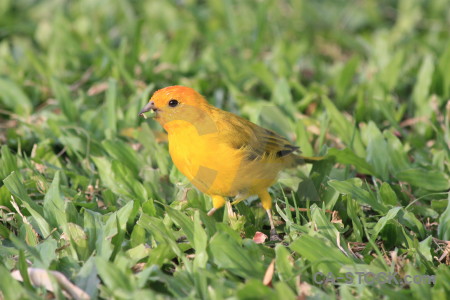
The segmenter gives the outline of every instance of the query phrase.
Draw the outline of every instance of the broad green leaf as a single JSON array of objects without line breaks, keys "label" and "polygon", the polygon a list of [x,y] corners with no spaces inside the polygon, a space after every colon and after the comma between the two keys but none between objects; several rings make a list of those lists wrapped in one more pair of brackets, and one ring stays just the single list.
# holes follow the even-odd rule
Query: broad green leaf
[{"label": "broad green leaf", "polygon": [[[102,228],[104,237],[108,242],[106,250],[107,255],[114,255],[119,249],[123,240],[124,234],[125,236],[126,225],[133,210],[133,206],[134,202],[130,201],[116,212],[110,214],[106,220],[105,224]],[[110,244],[113,248],[113,252],[109,254]]]},{"label": "broad green leaf", "polygon": [[259,259],[255,259],[255,257],[250,255],[248,251],[236,242],[234,239],[230,238],[228,234],[221,232],[217,232],[211,239],[209,245],[209,256],[213,262],[221,268],[225,269],[234,274],[246,278],[251,278],[262,279],[264,274],[263,264]]},{"label": "broad green leaf", "polygon": [[78,272],[75,277],[74,283],[83,290],[87,293],[94,299],[95,299],[98,293],[98,287],[100,283],[100,280],[98,276],[95,261],[95,257],[91,256],[88,260],[86,260]]},{"label": "broad green leaf", "polygon": [[32,104],[29,98],[25,92],[24,92],[20,86],[11,80],[0,77],[0,103],[3,103],[6,108],[12,109],[16,113],[20,115],[24,115],[26,116],[30,114],[32,109]]},{"label": "broad green leaf", "polygon": [[[271,299],[275,300],[278,299],[277,295],[274,290],[264,285],[261,280],[249,279],[237,292],[238,299],[248,300],[253,299]],[[283,299],[289,299],[288,297]],[[283,296],[286,297],[286,295]]]},{"label": "broad green leaf", "polygon": [[136,224],[133,228],[133,230],[130,237],[130,243],[131,247],[135,247],[146,242],[146,238],[145,231],[140,225]]},{"label": "broad green leaf", "polygon": [[334,156],[336,159],[336,161],[342,164],[351,165],[355,167],[357,171],[364,174],[375,175],[375,172],[370,164],[366,162],[364,158],[358,157],[353,151],[348,148],[341,150],[336,149],[331,147],[328,151],[328,155],[330,156]]},{"label": "broad green leaf", "polygon": [[56,172],[52,183],[45,196],[43,205],[44,209],[44,215],[46,219],[52,227],[57,228],[62,228],[65,232],[67,229],[67,219],[65,211],[65,206],[64,201],[61,195],[60,186],[60,171]]},{"label": "broad green leaf", "polygon": [[11,194],[7,187],[4,185],[0,187],[0,205],[7,207],[11,209],[12,208],[11,199]]},{"label": "broad green leaf", "polygon": [[[293,129],[290,122],[286,115],[284,111],[276,105],[270,104],[269,105],[265,104],[266,105],[261,105],[257,113],[259,118],[257,122],[262,126],[283,135],[293,132]],[[293,107],[291,111],[296,111]]]},{"label": "broad green leaf", "polygon": [[[416,270],[413,264],[408,264],[405,268],[405,276],[404,278],[410,281],[411,290],[413,294],[416,299],[437,299],[432,296],[432,291],[434,290],[434,286],[432,285],[432,281],[428,282],[429,278],[424,277],[428,275],[420,271]],[[413,279],[420,279],[419,284],[415,283]]]},{"label": "broad green leaf", "polygon": [[96,165],[103,183],[114,192],[125,197],[129,200],[139,199],[139,201],[143,202],[147,200],[148,198],[147,192],[143,186],[136,178],[136,174],[131,171],[125,164],[118,160],[113,160],[112,163],[104,157],[92,157],[93,160]]},{"label": "broad green leaf", "polygon": [[32,285],[30,280],[28,272],[28,268],[26,260],[24,251],[22,250],[19,251],[18,264],[18,268],[24,284],[27,289],[32,289]]},{"label": "broad green leaf", "polygon": [[385,182],[384,181],[381,185],[379,194],[381,198],[383,203],[386,205],[397,205],[398,203],[398,201],[397,196],[389,184]]},{"label": "broad green leaf", "polygon": [[[205,268],[208,261],[208,254],[206,251],[206,247],[208,243],[208,237],[205,230],[202,226],[200,219],[199,213],[200,212],[196,211],[194,217],[194,243],[195,253],[194,268],[198,273],[201,269]],[[206,279],[202,279],[201,282],[205,281],[204,284],[206,287]]]},{"label": "broad green leaf", "polygon": [[23,180],[19,177],[18,173],[14,171],[6,178],[5,178],[3,182],[7,188],[11,193],[11,194],[19,199],[23,202],[27,202],[30,206],[40,214],[43,215],[43,211],[42,207],[38,205],[33,201],[32,201],[27,192],[26,188],[23,183]]},{"label": "broad green leaf", "polygon": [[90,251],[88,247],[88,243],[86,234],[83,229],[83,228],[76,224],[72,223],[68,223],[67,225],[68,231],[68,235],[70,239],[72,245],[75,249],[77,253],[79,260],[85,260],[89,257]]},{"label": "broad green leaf", "polygon": [[57,250],[58,246],[56,241],[52,238],[49,238],[45,240],[36,245],[36,249],[39,253],[41,259],[35,262],[34,267],[49,269],[52,262],[53,261],[57,259]]},{"label": "broad green leaf", "polygon": [[[173,231],[168,230],[164,224],[161,219],[142,214],[140,218],[137,223],[145,229],[149,231],[152,235],[155,240],[161,244],[157,247],[164,250],[161,254],[164,255],[168,254],[166,250],[172,250],[175,255],[182,258],[182,251],[180,247],[176,242],[176,239],[172,232]],[[163,248],[164,244],[168,246]],[[152,251],[151,256],[154,254]]]},{"label": "broad green leaf", "polygon": [[299,185],[298,183],[297,193],[299,197],[299,200],[302,202],[310,201],[311,203],[316,202],[320,200],[319,192],[314,184],[314,183],[310,178],[306,178],[306,179],[301,181]]},{"label": "broad green leaf", "polygon": [[441,215],[439,219],[438,232],[438,237],[443,240],[450,240],[450,191],[448,194],[447,207],[443,213]]},{"label": "broad green leaf", "polygon": [[28,211],[34,219],[35,220],[38,227],[39,232],[43,238],[47,238],[50,234],[51,233],[50,226],[46,220],[45,216],[44,218],[44,213],[42,213],[42,215],[32,208],[30,204],[27,202],[22,202],[22,204]]},{"label": "broad green leaf", "polygon": [[0,158],[0,180],[2,180],[12,173],[13,171],[17,171],[17,158],[13,155],[8,147],[4,145],[4,146],[1,147]]},{"label": "broad green leaf", "polygon": [[113,176],[112,175],[112,168],[110,160],[109,160],[104,157],[91,157],[94,162],[96,166],[100,176],[100,178],[105,186],[115,191],[115,188],[116,184]]},{"label": "broad green leaf", "polygon": [[[450,270],[447,265],[441,264],[440,264],[437,269],[434,281],[436,289],[440,289],[439,293],[436,294],[441,295],[446,294],[446,290],[448,293],[448,283],[450,279]],[[444,293],[441,292],[444,291]]]},{"label": "broad green leaf", "polygon": [[378,77],[381,83],[386,89],[386,90],[390,91],[396,87],[398,83],[399,78],[403,66],[405,55],[404,51],[396,51],[394,55],[392,55],[391,60],[381,69]]},{"label": "broad green leaf", "polygon": [[[109,259],[113,251],[113,247],[111,243],[111,236],[108,236],[108,233],[114,234],[114,232],[106,232],[105,224],[103,222],[100,214],[89,210],[85,210],[84,217],[84,226],[88,239],[89,249],[95,249],[97,253],[97,256],[100,256],[106,259]],[[110,226],[112,230],[117,230],[117,227]]]},{"label": "broad green leaf", "polygon": [[442,172],[437,171],[433,170],[427,170],[419,168],[412,168],[397,172],[396,176],[398,180],[407,182],[414,186],[422,188],[427,190],[434,191],[442,191],[450,189],[450,176]]},{"label": "broad green leaf", "polygon": [[388,131],[384,131],[383,133],[385,137],[387,142],[387,146],[386,150],[385,155],[389,157],[390,164],[388,166],[390,172],[394,174],[405,169],[409,168],[409,162],[407,152],[404,148],[405,148],[400,141],[392,132]]},{"label": "broad green leaf", "polygon": [[289,252],[286,248],[286,247],[280,244],[277,244],[275,248],[276,258],[276,268],[279,276],[281,280],[286,281],[293,278],[294,274],[293,260]]},{"label": "broad green leaf", "polygon": [[317,236],[302,235],[289,246],[289,248],[298,253],[312,264],[313,270],[317,270],[325,274],[331,272],[337,276],[342,265],[353,264],[353,261],[343,253],[337,247]]},{"label": "broad green leaf", "polygon": [[141,203],[147,200],[148,196],[147,197],[147,192],[143,186],[137,179],[131,180],[134,176],[133,172],[123,163],[117,160],[113,160],[112,165],[112,170],[116,185],[114,187],[113,191],[116,190],[121,191],[122,195],[126,196],[131,200],[138,199]]},{"label": "broad green leaf", "polygon": [[116,289],[128,292],[132,292],[135,284],[133,277],[127,274],[126,270],[119,268],[113,263],[101,257],[96,257],[95,262],[96,268],[101,279],[110,289],[114,290]]},{"label": "broad green leaf", "polygon": [[292,106],[292,94],[291,94],[289,85],[286,79],[284,78],[280,78],[276,83],[273,89],[272,95],[271,97],[271,101],[283,107],[287,107]]},{"label": "broad green leaf", "polygon": [[9,228],[0,223],[0,236],[5,239],[8,238],[9,234]]},{"label": "broad green leaf", "polygon": [[374,228],[374,232],[372,236],[372,239],[376,239],[380,232],[386,225],[389,221],[393,220],[401,209],[401,207],[394,207],[388,211],[386,215],[380,218]]},{"label": "broad green leaf", "polygon": [[199,211],[196,211],[194,215],[194,231],[193,229],[194,234],[194,238],[193,242],[196,252],[199,253],[205,251],[207,246],[208,238],[208,237],[205,230],[202,226],[201,219],[200,221]]},{"label": "broad green leaf", "polygon": [[447,45],[446,49],[442,54],[437,65],[437,66],[440,71],[441,78],[442,82],[442,92],[443,90],[442,96],[443,98],[448,99],[450,96],[450,77],[446,74],[448,74],[447,70],[449,70],[450,66],[450,43],[447,43]]},{"label": "broad green leaf", "polygon": [[295,133],[296,131],[297,141],[297,146],[298,144],[303,155],[308,156],[313,156],[314,152],[312,147],[311,142],[309,139],[309,135],[306,128],[305,124],[301,120],[296,123]]},{"label": "broad green leaf", "polygon": [[149,256],[151,249],[147,248],[143,245],[145,244],[141,244],[137,246],[126,251],[127,257],[129,257],[132,262],[135,263]]},{"label": "broad green leaf", "polygon": [[109,155],[110,155],[115,159],[120,161],[126,165],[133,173],[136,178],[139,173],[139,169],[141,168],[141,164],[138,159],[136,153],[130,146],[119,140],[106,140],[101,143]]},{"label": "broad green leaf", "polygon": [[[339,235],[338,231],[333,225],[330,221],[325,215],[322,209],[318,208],[316,204],[314,204],[310,207],[311,213],[311,218],[317,228],[319,233],[320,233],[331,242],[337,246],[337,239]],[[343,247],[346,248],[346,246]]]},{"label": "broad green leaf", "polygon": [[251,69],[254,73],[256,77],[257,77],[267,86],[272,90],[275,85],[276,81],[276,79],[274,75],[269,69],[266,64],[260,61],[256,61],[258,62],[254,62],[251,66]]},{"label": "broad green leaf", "polygon": [[424,238],[426,234],[425,228],[423,223],[419,221],[419,219],[411,212],[402,209],[399,215],[398,221],[403,225],[408,227],[417,233],[420,238]]},{"label": "broad green leaf", "polygon": [[129,202],[127,203],[117,211],[117,222],[119,222],[119,228],[122,230],[126,230],[126,226],[130,216],[131,215],[133,211],[134,204],[133,202]]},{"label": "broad green leaf", "polygon": [[117,84],[116,80],[110,78],[108,81],[108,89],[106,93],[106,97],[105,102],[106,110],[105,127],[108,131],[106,133],[108,138],[111,138],[115,136],[117,132]]},{"label": "broad green leaf", "polygon": [[19,250],[26,251],[27,255],[30,255],[33,260],[34,261],[38,262],[42,265],[44,264],[43,263],[41,259],[39,251],[36,250],[36,247],[28,245],[24,238],[21,238],[16,236],[12,233],[11,232],[9,238],[15,247],[15,248]]},{"label": "broad green leaf", "polygon": [[419,243],[418,252],[422,255],[430,262],[434,261],[431,253],[431,250],[432,236],[428,236],[428,237]]},{"label": "broad green leaf", "polygon": [[25,290],[19,282],[13,278],[8,270],[1,264],[0,265],[0,276],[3,280],[0,280],[0,290],[4,299],[18,300],[19,299],[25,299],[27,298]]},{"label": "broad green leaf", "polygon": [[55,78],[51,78],[50,83],[52,91],[58,101],[63,112],[67,119],[72,122],[77,120],[78,116],[78,111],[70,94],[68,87]]},{"label": "broad green leaf", "polygon": [[348,194],[342,197],[345,199],[347,204],[347,213],[352,222],[353,233],[352,235],[355,239],[356,241],[361,242],[364,234],[363,227],[362,223],[360,219],[360,214],[361,208],[357,201],[353,199],[352,199],[351,195]]},{"label": "broad green leaf", "polygon": [[298,299],[298,297],[295,289],[289,287],[286,283],[287,282],[280,281],[274,283],[274,287],[277,293],[277,295],[275,299]]},{"label": "broad green leaf", "polygon": [[172,208],[169,206],[165,206],[166,211],[168,215],[172,218],[174,222],[182,228],[188,239],[191,243],[194,243],[194,224],[191,219],[184,214],[177,210]]},{"label": "broad green leaf", "polygon": [[23,223],[20,228],[20,235],[19,235],[26,243],[28,245],[32,247],[35,247],[39,242],[38,237],[34,229],[30,224],[24,223]]},{"label": "broad green leaf", "polygon": [[331,120],[331,126],[346,144],[349,147],[354,150],[356,155],[365,157],[365,150],[361,140],[360,134],[355,125],[345,118],[344,116],[328,98],[324,97],[322,100],[325,106]]},{"label": "broad green leaf", "polygon": [[339,192],[343,194],[351,195],[353,199],[357,200],[358,202],[366,204],[371,206],[375,210],[383,214],[388,212],[388,208],[384,204],[380,202],[370,193],[368,191],[361,188],[362,183],[360,179],[356,178],[354,179],[350,179],[346,181],[341,181],[331,180],[327,183]]},{"label": "broad green leaf", "polygon": [[348,104],[347,98],[351,87],[352,82],[353,82],[356,70],[359,64],[359,58],[356,56],[351,57],[345,64],[341,71],[335,76],[334,85],[336,89],[337,96],[338,102],[338,107],[342,107]]},{"label": "broad green leaf", "polygon": [[143,155],[146,159],[146,163],[150,162],[155,165],[159,167],[159,172],[164,175],[169,174],[170,168],[172,165],[170,157],[167,154],[166,148],[162,145],[158,144],[157,140],[153,131],[147,123],[143,123],[141,129],[138,133],[137,139],[142,144],[144,148]]},{"label": "broad green leaf", "polygon": [[431,108],[427,100],[428,100],[429,92],[432,81],[434,69],[434,64],[432,55],[426,55],[423,59],[422,64],[419,71],[417,81],[414,86],[413,95],[413,100],[416,106],[417,111],[415,116],[428,116],[431,112]]},{"label": "broad green leaf", "polygon": [[386,180],[388,179],[388,167],[391,163],[390,161],[390,157],[386,154],[387,144],[385,139],[381,132],[377,127],[374,122],[370,121],[366,129],[362,132],[368,141],[367,150],[367,154],[366,159],[373,168],[375,172],[381,179]]}]

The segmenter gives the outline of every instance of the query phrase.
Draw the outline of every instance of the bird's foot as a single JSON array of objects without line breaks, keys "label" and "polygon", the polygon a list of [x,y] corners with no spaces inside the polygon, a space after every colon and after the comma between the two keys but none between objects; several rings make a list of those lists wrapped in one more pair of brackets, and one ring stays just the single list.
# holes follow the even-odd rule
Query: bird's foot
[{"label": "bird's foot", "polygon": [[236,213],[233,212],[232,203],[228,202],[226,202],[226,206],[228,217],[228,218],[232,219],[236,219],[237,218]]},{"label": "bird's foot", "polygon": [[275,228],[272,228],[270,231],[270,241],[281,242],[282,240],[278,234],[277,233]]},{"label": "bird's foot", "polygon": [[212,216],[217,210],[217,208],[212,208],[212,209],[208,211],[207,215],[210,216]]}]

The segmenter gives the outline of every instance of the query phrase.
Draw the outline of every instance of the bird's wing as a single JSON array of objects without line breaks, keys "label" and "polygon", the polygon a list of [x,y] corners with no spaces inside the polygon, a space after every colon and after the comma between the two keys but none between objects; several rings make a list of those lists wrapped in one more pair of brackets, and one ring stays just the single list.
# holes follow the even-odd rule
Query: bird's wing
[{"label": "bird's wing", "polygon": [[223,114],[221,118],[216,118],[220,138],[234,148],[244,151],[246,159],[251,160],[256,160],[269,157],[272,158],[282,158],[300,149],[299,147],[292,145],[287,139],[272,131],[261,127],[245,119],[230,113],[221,110],[216,113]]}]

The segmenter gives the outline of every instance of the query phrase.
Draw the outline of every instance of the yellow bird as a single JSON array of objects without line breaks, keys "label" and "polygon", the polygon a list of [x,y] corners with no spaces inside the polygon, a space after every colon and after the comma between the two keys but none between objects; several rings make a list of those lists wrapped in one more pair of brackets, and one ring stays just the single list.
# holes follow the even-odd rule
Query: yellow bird
[{"label": "yellow bird", "polygon": [[261,127],[243,118],[210,105],[203,96],[191,88],[180,86],[171,86],[156,91],[140,113],[141,116],[152,109],[155,113],[154,117],[168,133],[169,151],[172,159],[177,168],[202,192],[211,196],[214,207],[207,214],[211,215],[226,203],[226,197],[234,197],[233,205],[253,195],[257,195],[268,215],[271,229],[270,234],[271,240],[280,240],[276,232],[271,210],[272,206],[272,199],[267,189],[275,183],[279,172],[283,169],[303,162],[303,158],[295,154],[299,149],[283,137],[272,131]]}]

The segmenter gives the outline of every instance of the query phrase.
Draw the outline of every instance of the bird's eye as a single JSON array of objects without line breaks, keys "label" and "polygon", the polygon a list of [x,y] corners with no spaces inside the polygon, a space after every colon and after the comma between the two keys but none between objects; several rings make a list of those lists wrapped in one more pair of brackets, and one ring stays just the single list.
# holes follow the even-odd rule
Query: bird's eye
[{"label": "bird's eye", "polygon": [[172,107],[176,107],[179,103],[177,100],[173,99],[171,99],[168,103],[169,106]]}]

